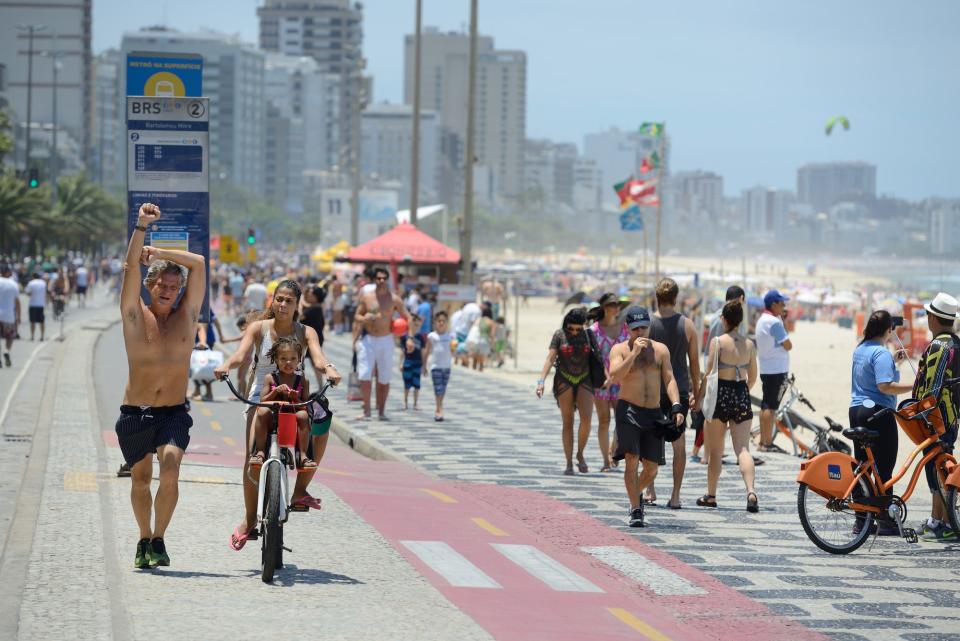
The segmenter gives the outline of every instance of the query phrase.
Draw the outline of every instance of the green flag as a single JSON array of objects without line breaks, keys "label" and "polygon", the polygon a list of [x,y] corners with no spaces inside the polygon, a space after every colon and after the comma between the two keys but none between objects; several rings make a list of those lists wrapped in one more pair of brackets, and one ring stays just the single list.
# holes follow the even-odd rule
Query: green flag
[{"label": "green flag", "polygon": [[664,123],[660,122],[643,122],[639,129],[639,133],[655,137],[659,137],[661,135],[664,128]]}]

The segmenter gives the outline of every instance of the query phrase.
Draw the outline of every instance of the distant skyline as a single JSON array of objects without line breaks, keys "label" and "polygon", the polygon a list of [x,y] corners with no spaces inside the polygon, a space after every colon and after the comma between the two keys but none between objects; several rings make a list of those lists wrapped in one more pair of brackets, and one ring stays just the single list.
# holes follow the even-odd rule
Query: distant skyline
[{"label": "distant skyline", "polygon": [[[960,56],[960,1],[932,0],[916,6],[890,0],[831,2],[824,0],[784,3],[767,0],[686,1],[664,4],[625,0],[609,0],[589,7],[579,0],[479,0],[479,27],[501,49],[523,49],[528,55],[527,136],[583,145],[584,134],[615,126],[629,131],[645,120],[665,120],[673,143],[673,171],[702,169],[722,174],[728,197],[759,184],[796,190],[796,168],[808,162],[859,160],[878,165],[877,192],[912,199],[960,196],[960,128],[957,123],[960,83],[956,69]],[[94,52],[119,46],[122,33],[158,23],[185,31],[209,27],[257,43],[259,0],[168,0],[148,3],[137,0],[95,0],[93,7]],[[364,0],[364,51],[374,82],[374,100],[400,103],[403,91],[403,36],[413,32],[414,0]],[[445,31],[467,29],[469,0],[424,0],[424,24]],[[841,114],[850,117],[851,129],[824,136],[826,118]]]}]

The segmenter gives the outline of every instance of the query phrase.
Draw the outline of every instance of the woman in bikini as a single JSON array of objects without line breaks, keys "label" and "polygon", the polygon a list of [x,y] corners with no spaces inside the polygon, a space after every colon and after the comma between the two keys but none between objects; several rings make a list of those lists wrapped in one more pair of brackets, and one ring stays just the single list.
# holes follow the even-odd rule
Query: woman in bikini
[{"label": "woman in bikini", "polygon": [[[323,352],[317,334],[313,329],[298,322],[298,307],[302,291],[298,283],[292,280],[284,280],[278,284],[269,307],[260,321],[250,322],[235,353],[214,371],[219,380],[238,367],[253,353],[252,371],[248,399],[259,403],[265,377],[273,371],[274,367],[267,355],[273,344],[283,337],[291,338],[302,346],[304,353],[309,353],[318,382],[325,374],[332,385],[339,383],[341,376]],[[257,492],[256,477],[249,474],[250,464],[249,460],[245,463],[242,476],[245,508],[244,519],[238,524],[231,536],[230,545],[235,551],[242,549],[256,523]],[[316,472],[316,467],[303,470],[298,474],[292,497],[292,505],[320,508],[320,501],[307,493],[307,487]],[[246,440],[248,453],[253,449],[253,420],[256,412],[246,411]],[[310,457],[319,461],[319,455],[308,453]]]},{"label": "woman in bikini", "polygon": [[[605,293],[600,297],[597,308],[590,312],[597,318],[590,328],[596,338],[597,344],[603,357],[605,371],[609,374],[609,354],[614,345],[629,339],[629,333],[625,325],[620,319],[621,307],[617,296],[612,293]],[[598,420],[598,432],[599,446],[603,461],[601,472],[613,472],[610,455],[615,447],[611,447],[609,435],[610,418],[618,399],[619,385],[612,384],[606,387],[594,391],[594,399]]]},{"label": "woman in bikini", "polygon": [[747,492],[746,511],[757,512],[759,508],[754,486],[755,474],[754,461],[749,449],[750,432],[753,416],[751,400],[749,391],[756,382],[758,371],[755,345],[737,331],[743,319],[743,308],[738,300],[727,302],[721,313],[725,332],[710,342],[707,361],[707,369],[702,381],[699,398],[705,393],[707,377],[716,369],[718,373],[718,388],[716,404],[712,418],[706,421],[704,431],[704,445],[708,456],[707,493],[696,501],[697,505],[705,507],[717,507],[716,490],[721,472],[725,430],[730,430],[734,450]]},{"label": "woman in bikini", "polygon": [[591,383],[589,365],[590,349],[585,332],[587,319],[586,311],[583,307],[570,310],[563,319],[562,328],[556,331],[551,340],[547,357],[537,384],[536,395],[542,398],[545,378],[552,366],[556,367],[553,383],[553,392],[562,416],[562,436],[566,464],[565,475],[573,475],[573,431],[574,413],[579,412],[579,422],[577,452],[578,470],[582,473],[588,473],[588,467],[582,455],[590,434],[594,390]]}]

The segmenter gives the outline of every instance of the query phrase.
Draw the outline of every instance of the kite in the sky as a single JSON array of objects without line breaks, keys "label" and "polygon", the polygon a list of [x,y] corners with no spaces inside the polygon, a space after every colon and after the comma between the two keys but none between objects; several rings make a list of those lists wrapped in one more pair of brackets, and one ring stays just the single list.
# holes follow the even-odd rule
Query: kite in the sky
[{"label": "kite in the sky", "polygon": [[838,116],[832,117],[827,121],[825,129],[825,133],[828,137],[830,135],[835,125],[842,125],[844,130],[849,130],[850,126],[847,116]]}]

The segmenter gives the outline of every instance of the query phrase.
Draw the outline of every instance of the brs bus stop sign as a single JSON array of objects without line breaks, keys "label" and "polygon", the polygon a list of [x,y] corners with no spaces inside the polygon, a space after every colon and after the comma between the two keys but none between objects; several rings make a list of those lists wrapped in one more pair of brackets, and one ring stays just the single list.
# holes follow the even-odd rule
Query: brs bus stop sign
[{"label": "brs bus stop sign", "polygon": [[[147,230],[145,244],[168,249],[187,250],[204,256],[209,280],[209,102],[207,98],[135,97],[127,96],[128,191],[128,238],[132,233],[140,206],[147,201],[158,205],[162,213],[161,219]],[[200,319],[207,320],[209,312],[209,299],[205,296]]]}]

